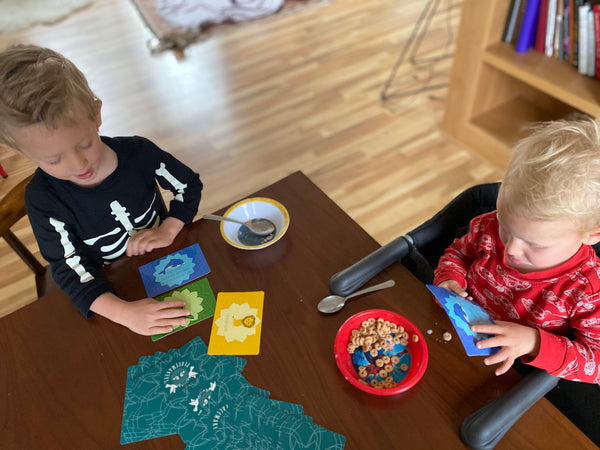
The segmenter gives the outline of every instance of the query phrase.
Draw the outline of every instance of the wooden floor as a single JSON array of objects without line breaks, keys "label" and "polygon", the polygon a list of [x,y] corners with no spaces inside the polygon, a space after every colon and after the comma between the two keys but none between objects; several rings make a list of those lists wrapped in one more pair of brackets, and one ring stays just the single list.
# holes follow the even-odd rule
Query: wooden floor
[{"label": "wooden floor", "polygon": [[[55,25],[39,26],[18,33],[0,35],[0,49],[19,41],[50,47],[70,58],[84,71],[93,90],[103,101],[101,134],[110,135],[144,135],[200,172],[205,188],[199,214],[217,210],[295,171],[302,170],[382,245],[422,222],[464,188],[480,182],[499,180],[502,171],[438,131],[444,108],[445,88],[414,96],[380,101],[380,92],[414,26],[425,2],[386,0],[336,0],[327,5],[247,24],[188,47],[182,58],[169,51],[152,55],[146,46],[152,36],[130,1],[124,0],[99,0]],[[32,275],[3,241],[0,245],[0,316],[36,299]],[[451,58],[432,65],[414,66],[403,64],[388,93],[392,94],[448,79]],[[420,54],[439,54],[449,39],[447,24],[455,34],[460,18],[460,4],[456,0],[449,14],[441,12],[434,17]],[[8,179],[0,179],[0,195],[33,170],[31,164],[10,153],[0,151],[0,162],[9,173]],[[15,230],[34,249],[35,243],[26,219]]]}]

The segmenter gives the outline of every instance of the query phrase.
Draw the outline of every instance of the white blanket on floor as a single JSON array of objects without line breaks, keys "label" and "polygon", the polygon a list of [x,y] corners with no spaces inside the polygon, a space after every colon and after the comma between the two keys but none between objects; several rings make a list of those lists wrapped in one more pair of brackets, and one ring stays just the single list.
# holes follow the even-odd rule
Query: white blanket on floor
[{"label": "white blanket on floor", "polygon": [[190,29],[194,29],[206,24],[216,24],[231,21],[235,22],[253,19],[272,14],[280,9],[285,0],[156,0],[156,7],[158,14],[174,26]]}]

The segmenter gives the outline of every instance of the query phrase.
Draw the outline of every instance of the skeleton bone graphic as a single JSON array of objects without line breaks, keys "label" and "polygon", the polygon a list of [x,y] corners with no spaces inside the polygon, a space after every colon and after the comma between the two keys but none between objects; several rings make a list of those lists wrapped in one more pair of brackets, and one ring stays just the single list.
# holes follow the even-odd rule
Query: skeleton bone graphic
[{"label": "skeleton bone graphic", "polygon": [[187,185],[182,183],[173,176],[166,168],[165,163],[160,163],[159,169],[155,169],[155,174],[160,177],[161,176],[165,178],[177,191],[177,193],[174,197],[174,199],[180,202],[183,202],[183,194]]},{"label": "skeleton bone graphic", "polygon": [[[106,262],[110,262],[123,254],[126,250],[129,239],[139,230],[149,228],[155,228],[159,223],[159,218],[156,213],[156,208],[153,207],[157,198],[155,194],[150,205],[143,214],[133,219],[133,222],[137,224],[143,220],[145,222],[136,227],[132,223],[129,218],[130,214],[125,207],[116,200],[110,203],[111,213],[115,218],[115,220],[120,225],[107,233],[84,240],[85,245],[94,245],[97,241],[114,236],[114,241],[100,247],[103,258]],[[151,217],[147,218],[148,214]]]}]

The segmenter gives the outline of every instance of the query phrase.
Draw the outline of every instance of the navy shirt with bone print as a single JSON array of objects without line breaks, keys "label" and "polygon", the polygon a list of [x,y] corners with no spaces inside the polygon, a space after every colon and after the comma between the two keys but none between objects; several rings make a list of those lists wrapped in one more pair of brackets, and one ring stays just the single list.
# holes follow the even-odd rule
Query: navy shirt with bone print
[{"label": "navy shirt with bone print", "polygon": [[[98,296],[111,290],[107,281],[97,275],[98,269],[124,254],[130,237],[138,230],[156,227],[168,216],[178,218],[187,224],[193,220],[197,211],[203,186],[197,173],[145,138],[136,136],[112,138],[101,136],[102,141],[116,153],[118,160],[117,168],[97,187],[80,187],[69,181],[56,179],[38,168],[26,189],[26,210],[42,255],[50,263],[54,280],[71,299],[74,305],[87,317],[91,317],[90,305]],[[163,202],[157,183],[163,188],[172,192],[173,197],[167,210]]]}]

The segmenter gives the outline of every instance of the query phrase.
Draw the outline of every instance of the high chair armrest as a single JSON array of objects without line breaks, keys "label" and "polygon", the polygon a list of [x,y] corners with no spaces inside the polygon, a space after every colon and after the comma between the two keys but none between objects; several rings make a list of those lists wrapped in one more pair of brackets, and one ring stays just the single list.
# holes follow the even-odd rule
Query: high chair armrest
[{"label": "high chair armrest", "polygon": [[330,278],[329,285],[330,291],[334,294],[344,296],[351,294],[359,288],[374,276],[395,262],[400,260],[411,252],[411,248],[408,242],[404,236],[401,236],[374,251],[357,262],[343,270],[335,274]]},{"label": "high chair armrest", "polygon": [[540,369],[536,369],[524,377],[512,388],[501,396],[486,405],[465,419],[461,426],[461,438],[470,449],[483,450],[493,449],[504,435],[521,416],[534,404],[557,385],[559,378],[555,377]]}]

